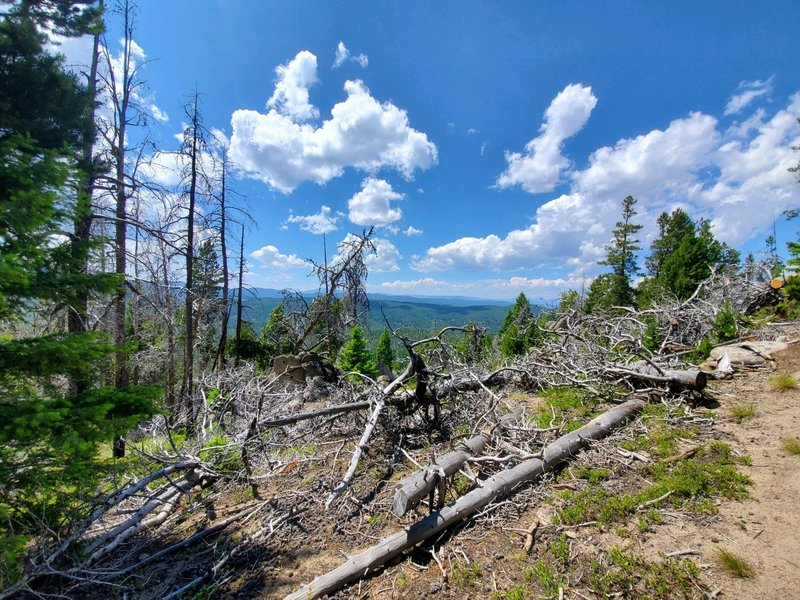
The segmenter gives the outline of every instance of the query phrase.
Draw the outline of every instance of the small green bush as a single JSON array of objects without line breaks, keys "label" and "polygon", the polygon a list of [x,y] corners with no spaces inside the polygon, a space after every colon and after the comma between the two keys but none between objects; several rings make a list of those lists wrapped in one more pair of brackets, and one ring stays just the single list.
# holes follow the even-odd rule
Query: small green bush
[{"label": "small green bush", "polygon": [[201,460],[210,464],[217,470],[224,472],[235,472],[240,470],[243,466],[240,452],[238,446],[231,443],[224,434],[218,433],[208,440],[203,449],[198,453]]}]

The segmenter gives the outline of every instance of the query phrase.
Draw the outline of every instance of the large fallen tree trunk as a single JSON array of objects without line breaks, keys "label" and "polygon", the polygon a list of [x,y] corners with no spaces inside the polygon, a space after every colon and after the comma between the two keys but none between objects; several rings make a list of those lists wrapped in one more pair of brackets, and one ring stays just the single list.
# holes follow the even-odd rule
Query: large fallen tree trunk
[{"label": "large fallen tree trunk", "polygon": [[620,376],[630,380],[648,383],[666,383],[672,388],[702,391],[707,385],[707,375],[698,369],[683,370],[661,369],[645,362],[637,362],[626,368],[608,368],[608,374]]},{"label": "large fallen tree trunk", "polygon": [[471,458],[481,453],[496,429],[505,427],[507,423],[519,417],[522,412],[517,411],[504,415],[498,423],[485,429],[480,433],[464,441],[455,450],[440,457],[432,464],[408,476],[396,484],[393,502],[393,511],[398,516],[402,516],[415,506],[428,494],[441,484],[443,479],[454,474]]},{"label": "large fallen tree trunk", "polygon": [[455,450],[442,456],[433,464],[407,477],[399,482],[396,487],[393,502],[393,510],[396,515],[402,516],[421,501],[428,494],[433,490],[442,478],[452,475],[458,471],[468,459],[482,452],[487,442],[488,434],[480,434],[467,440]]},{"label": "large fallen tree trunk", "polygon": [[551,470],[590,444],[592,440],[601,439],[622,425],[645,407],[646,401],[636,399],[626,402],[604,413],[580,428],[563,436],[545,448],[540,457],[527,460],[510,469],[501,472],[482,482],[482,486],[466,494],[450,505],[434,513],[362,552],[349,558],[344,564],[314,580],[288,596],[285,600],[308,600],[333,592],[344,585],[361,577],[428,538],[475,513],[493,501],[508,494],[521,484],[534,479]]}]

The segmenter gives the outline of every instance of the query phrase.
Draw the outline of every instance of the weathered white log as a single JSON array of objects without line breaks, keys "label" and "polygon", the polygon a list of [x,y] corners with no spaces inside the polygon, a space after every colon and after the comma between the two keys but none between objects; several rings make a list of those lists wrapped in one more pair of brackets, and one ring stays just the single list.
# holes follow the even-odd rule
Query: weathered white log
[{"label": "weathered white log", "polygon": [[[440,483],[442,478],[453,475],[470,459],[481,452],[497,428],[503,428],[510,422],[520,417],[522,411],[518,409],[502,416],[499,422],[485,429],[479,434],[468,439],[453,451],[440,457],[431,465],[406,477],[395,486],[395,493],[393,501],[393,510],[397,516],[402,516],[416,505]],[[522,458],[531,458],[531,454]]]},{"label": "weathered white log", "polygon": [[611,368],[607,370],[611,374],[621,376],[631,379],[651,383],[665,383],[673,387],[702,391],[707,385],[707,375],[698,369],[682,370],[660,369],[641,361],[631,365],[627,368]]},{"label": "weathered white log", "polygon": [[[187,472],[185,476],[175,482],[171,482],[162,493],[151,499],[134,514],[118,526],[96,538],[88,547],[88,551],[92,552],[86,562],[87,565],[92,564],[110,553],[134,535],[145,529],[159,526],[165,521],[170,512],[187,491],[201,482],[205,473],[201,468],[197,467]],[[155,517],[146,518],[157,508],[161,508]]]},{"label": "weathered white log", "polygon": [[435,463],[401,480],[396,486],[393,501],[393,510],[396,515],[402,516],[417,504],[436,487],[440,477],[452,475],[458,471],[468,459],[482,452],[486,444],[488,434],[480,434],[467,440],[455,450],[438,458]]},{"label": "weathered white log", "polygon": [[361,577],[421,542],[477,512],[493,501],[510,493],[521,484],[531,480],[551,470],[589,445],[592,440],[600,439],[621,426],[630,418],[645,407],[646,403],[642,400],[630,400],[604,413],[580,428],[561,437],[543,450],[541,457],[527,460],[484,481],[482,487],[471,491],[441,510],[432,514],[360,553],[352,556],[343,564],[331,571],[318,577],[292,594],[286,596],[286,600],[307,600],[331,593],[344,585]]},{"label": "weathered white log", "polygon": [[367,444],[378,421],[379,416],[385,405],[385,400],[383,398],[376,403],[363,434],[357,445],[352,457],[347,471],[340,482],[331,492],[326,501],[325,506],[326,510],[330,507],[333,502],[350,484],[356,472],[363,451]]}]

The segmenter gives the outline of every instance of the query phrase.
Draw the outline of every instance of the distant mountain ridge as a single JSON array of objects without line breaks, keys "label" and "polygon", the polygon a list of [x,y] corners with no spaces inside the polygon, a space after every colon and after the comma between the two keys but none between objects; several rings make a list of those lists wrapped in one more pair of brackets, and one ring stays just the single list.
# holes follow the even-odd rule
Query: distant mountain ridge
[{"label": "distant mountain ridge", "polygon": [[[510,306],[514,305],[514,300],[505,300],[487,299],[465,296],[433,296],[402,294],[398,295],[379,293],[367,293],[370,301],[378,301],[382,300],[398,302],[405,302],[454,306]],[[283,291],[271,288],[256,288],[245,288],[247,293],[253,294],[261,298],[283,298]],[[312,297],[319,292],[307,290],[300,292],[305,296]],[[231,293],[235,294],[236,288]]]},{"label": "distant mountain ridge", "polygon": [[[368,295],[370,302],[370,309],[366,315],[365,324],[370,338],[377,337],[385,326],[383,313],[395,329],[401,329],[409,335],[418,332],[429,332],[445,326],[463,326],[471,322],[482,326],[494,333],[499,329],[508,311],[513,305],[513,301],[493,300],[456,296],[421,296],[372,293]],[[279,305],[283,297],[281,290],[267,288],[250,288],[245,290],[243,298],[244,307],[243,318],[250,323],[257,334],[267,321],[272,310]],[[316,295],[317,291],[303,291],[303,295],[311,299]],[[539,312],[543,307],[532,306],[533,312]],[[235,289],[230,292],[235,299],[237,293]]]}]

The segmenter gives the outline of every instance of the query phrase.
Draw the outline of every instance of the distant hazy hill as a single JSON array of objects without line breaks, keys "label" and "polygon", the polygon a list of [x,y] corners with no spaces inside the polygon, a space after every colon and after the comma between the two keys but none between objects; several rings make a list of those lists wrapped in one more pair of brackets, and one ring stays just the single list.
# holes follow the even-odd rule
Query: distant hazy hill
[{"label": "distant hazy hill", "polygon": [[[369,294],[371,309],[367,317],[367,325],[370,331],[370,337],[376,337],[385,326],[381,310],[397,330],[427,332],[449,325],[460,326],[473,322],[483,326],[493,332],[497,331],[513,302],[462,297],[422,297],[402,295]],[[263,327],[272,311],[282,301],[282,293],[278,290],[263,288],[245,290],[243,318],[251,323],[256,333]],[[313,292],[308,292],[309,299],[313,296]]]}]

